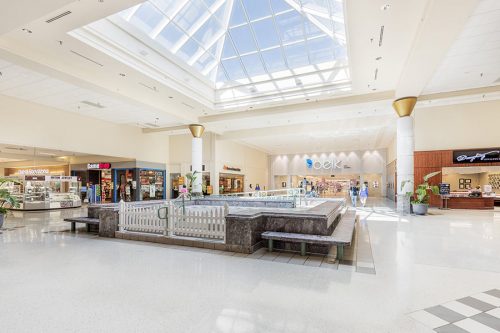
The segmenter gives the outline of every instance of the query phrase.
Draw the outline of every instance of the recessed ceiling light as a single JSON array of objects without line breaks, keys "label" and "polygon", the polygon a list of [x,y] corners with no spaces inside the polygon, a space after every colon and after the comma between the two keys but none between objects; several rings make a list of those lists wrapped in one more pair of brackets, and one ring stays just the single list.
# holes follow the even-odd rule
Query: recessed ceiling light
[{"label": "recessed ceiling light", "polygon": [[124,73],[119,73],[120,76],[124,77],[127,75]]},{"label": "recessed ceiling light", "polygon": [[172,99],[173,99],[173,96],[170,96],[167,98]]},{"label": "recessed ceiling light", "polygon": [[32,30],[25,28],[24,28],[21,30],[27,33],[32,34]]},{"label": "recessed ceiling light", "polygon": [[378,56],[375,60],[379,61],[380,60],[383,58],[380,56]]},{"label": "recessed ceiling light", "polygon": [[388,11],[386,10],[390,9],[390,4],[383,4],[385,5],[381,6],[381,10],[384,11]]}]

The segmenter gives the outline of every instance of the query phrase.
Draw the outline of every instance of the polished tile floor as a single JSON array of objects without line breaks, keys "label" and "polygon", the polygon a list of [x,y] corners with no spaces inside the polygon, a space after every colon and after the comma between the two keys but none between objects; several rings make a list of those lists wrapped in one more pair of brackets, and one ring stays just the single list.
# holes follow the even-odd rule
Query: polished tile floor
[{"label": "polished tile floor", "polygon": [[487,332],[496,331],[490,319],[499,313],[488,309],[479,321],[468,318],[479,315],[466,307],[475,308],[458,301],[475,295],[491,301],[491,291],[500,289],[500,211],[448,211],[432,210],[428,217],[398,216],[391,202],[371,199],[368,207],[358,209],[370,240],[370,247],[362,249],[373,256],[377,274],[363,274],[354,270],[326,269],[319,267],[224,255],[198,249],[99,238],[83,231],[72,235],[62,219],[70,215],[82,216],[80,209],[37,213],[17,213],[8,220],[0,235],[0,332],[349,332],[431,332],[440,327],[414,315],[420,311],[429,313],[446,324],[452,322],[439,317],[443,312],[432,313],[425,310],[451,303],[456,312],[470,310],[460,328],[472,332]]}]

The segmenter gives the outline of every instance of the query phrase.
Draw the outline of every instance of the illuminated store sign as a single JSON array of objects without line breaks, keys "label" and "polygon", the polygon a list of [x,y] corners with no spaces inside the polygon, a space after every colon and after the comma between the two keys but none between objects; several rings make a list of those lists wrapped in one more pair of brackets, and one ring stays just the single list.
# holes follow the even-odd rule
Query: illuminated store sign
[{"label": "illuminated store sign", "polygon": [[337,161],[333,159],[329,159],[322,161],[310,159],[306,159],[306,165],[308,169],[321,170],[329,170],[342,169],[342,161]]},{"label": "illuminated store sign", "polygon": [[490,148],[492,149],[473,150],[453,151],[453,163],[458,164],[481,163],[489,163],[500,162],[500,148]]},{"label": "illuminated store sign", "polygon": [[87,165],[87,169],[92,170],[109,169],[111,169],[111,164],[109,163],[90,163]]},{"label": "illuminated store sign", "polygon": [[23,175],[38,175],[49,174],[49,170],[47,169],[23,169],[18,171],[18,174]]}]

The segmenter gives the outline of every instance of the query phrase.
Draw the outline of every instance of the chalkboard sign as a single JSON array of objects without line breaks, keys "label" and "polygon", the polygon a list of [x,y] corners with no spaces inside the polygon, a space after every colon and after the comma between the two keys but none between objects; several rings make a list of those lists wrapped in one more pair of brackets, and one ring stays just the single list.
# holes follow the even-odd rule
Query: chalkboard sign
[{"label": "chalkboard sign", "polygon": [[448,183],[440,183],[439,186],[439,194],[442,195],[449,195],[450,193],[450,184]]}]

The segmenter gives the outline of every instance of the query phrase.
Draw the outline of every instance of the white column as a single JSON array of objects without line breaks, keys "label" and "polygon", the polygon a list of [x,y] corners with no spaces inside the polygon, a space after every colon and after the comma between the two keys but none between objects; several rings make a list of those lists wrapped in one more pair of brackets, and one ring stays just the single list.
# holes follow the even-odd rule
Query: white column
[{"label": "white column", "polygon": [[197,173],[197,176],[192,185],[192,193],[202,193],[202,162],[203,142],[201,137],[192,137],[192,173]]},{"label": "white column", "polygon": [[[413,191],[414,171],[414,131],[413,118],[409,116],[397,118],[397,163],[396,161],[397,169],[397,183],[396,192],[401,195]],[[403,209],[403,200],[398,200],[397,209],[402,212]],[[405,186],[401,188],[402,182],[406,182]]]}]

